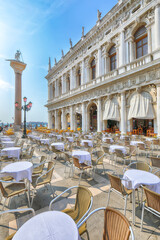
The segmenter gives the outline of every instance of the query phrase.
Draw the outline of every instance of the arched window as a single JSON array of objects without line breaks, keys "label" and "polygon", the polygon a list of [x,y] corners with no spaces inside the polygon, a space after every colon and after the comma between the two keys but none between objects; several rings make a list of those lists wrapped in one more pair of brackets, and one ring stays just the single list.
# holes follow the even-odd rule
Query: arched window
[{"label": "arched window", "polygon": [[110,71],[114,70],[115,68],[116,70],[117,64],[116,50],[115,46],[112,46],[109,51],[108,54],[109,52],[110,64]]},{"label": "arched window", "polygon": [[77,78],[78,86],[82,85],[81,84],[81,73],[80,68],[77,72]]},{"label": "arched window", "polygon": [[66,80],[66,91],[70,91],[70,77],[67,73]]},{"label": "arched window", "polygon": [[148,42],[147,31],[145,27],[146,26],[143,26],[139,28],[134,35],[134,37],[136,45],[136,58],[139,58],[147,54],[148,52]]},{"label": "arched window", "polygon": [[59,96],[62,95],[62,84],[60,80],[59,85]]},{"label": "arched window", "polygon": [[91,63],[91,78],[92,80],[96,78],[96,66],[95,59],[93,59]]}]

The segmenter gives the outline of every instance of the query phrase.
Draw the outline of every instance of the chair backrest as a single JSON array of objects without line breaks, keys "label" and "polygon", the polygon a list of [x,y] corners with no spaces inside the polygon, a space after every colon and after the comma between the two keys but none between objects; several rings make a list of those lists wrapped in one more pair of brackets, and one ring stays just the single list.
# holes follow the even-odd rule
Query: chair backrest
[{"label": "chair backrest", "polygon": [[149,172],[150,171],[150,167],[147,163],[143,162],[137,162],[137,169],[140,170],[146,171]]},{"label": "chair backrest", "polygon": [[160,158],[155,157],[151,157],[151,160],[150,164],[151,166],[160,168]]},{"label": "chair backrest", "polygon": [[0,189],[2,193],[3,197],[7,197],[7,194],[4,187],[3,186],[2,182],[0,180]]},{"label": "chair backrest", "polygon": [[73,162],[75,166],[76,167],[80,169],[81,167],[79,161],[79,159],[74,157],[73,158]]},{"label": "chair backrest", "polygon": [[137,151],[137,147],[133,145],[130,145],[130,154],[133,155],[131,156],[136,155]]},{"label": "chair backrest", "polygon": [[137,145],[140,150],[145,150],[145,145],[142,143],[138,143],[138,145]]},{"label": "chair backrest", "polygon": [[[97,151],[96,154],[97,155],[97,160],[99,161],[97,163],[103,163],[103,157],[102,157],[104,155],[104,152],[103,151]],[[100,159],[99,158],[100,158]],[[98,159],[99,159],[99,160]]]},{"label": "chair backrest", "polygon": [[126,217],[123,214],[116,210],[109,207],[108,206],[105,210],[104,217],[104,227],[103,240],[128,240],[130,236],[131,233],[130,228],[130,224]]},{"label": "chair backrest", "polygon": [[79,186],[77,191],[75,205],[75,210],[74,208],[76,215],[74,219],[74,220],[76,223],[82,218],[89,208],[91,203],[91,199],[93,196],[91,192],[88,188],[81,186]]},{"label": "chair backrest", "polygon": [[107,173],[108,176],[110,181],[111,187],[112,188],[123,194],[122,184],[121,183],[121,179],[119,177],[112,175],[114,174]]},{"label": "chair backrest", "polygon": [[115,153],[117,156],[118,157],[123,158],[124,156],[123,152],[119,149],[115,149]]},{"label": "chair backrest", "polygon": [[88,142],[84,142],[84,147],[87,148],[89,147]]},{"label": "chair backrest", "polygon": [[102,147],[104,152],[108,154],[110,154],[109,149],[108,147],[103,147],[105,146]]},{"label": "chair backrest", "polygon": [[148,207],[150,207],[155,210],[159,212],[160,214],[160,194],[157,193],[152,191],[145,187],[143,187],[146,197],[146,202]]},{"label": "chair backrest", "polygon": [[52,176],[54,168],[53,165],[54,167],[54,162],[48,162],[47,172],[44,176],[44,177],[46,180],[51,181]]}]

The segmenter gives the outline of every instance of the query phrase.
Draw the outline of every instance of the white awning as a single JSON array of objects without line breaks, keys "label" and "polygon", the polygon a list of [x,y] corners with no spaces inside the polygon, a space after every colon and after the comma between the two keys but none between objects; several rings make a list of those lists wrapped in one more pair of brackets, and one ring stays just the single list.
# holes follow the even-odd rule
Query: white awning
[{"label": "white awning", "polygon": [[130,101],[130,106],[128,115],[128,119],[136,118],[139,119],[154,119],[154,112],[152,104],[152,98],[150,94],[146,92],[141,92],[143,93],[137,93],[133,95]]},{"label": "white awning", "polygon": [[112,120],[119,121],[120,119],[118,104],[115,99],[111,99],[113,100],[107,100],[105,105],[105,109],[103,115],[103,120]]}]

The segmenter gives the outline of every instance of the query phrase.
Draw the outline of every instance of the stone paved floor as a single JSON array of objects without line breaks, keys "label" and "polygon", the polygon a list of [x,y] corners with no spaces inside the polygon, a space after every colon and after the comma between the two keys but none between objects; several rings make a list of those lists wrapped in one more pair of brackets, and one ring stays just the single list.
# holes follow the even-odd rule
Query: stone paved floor
[{"label": "stone paved floor", "polygon": [[[119,176],[123,174],[123,165],[119,164],[116,166],[111,165],[106,158],[104,162],[106,172],[103,173],[101,166],[94,176],[94,180],[89,174],[83,176],[81,181],[81,185],[88,187],[91,191],[93,195],[93,203],[92,210],[102,206],[106,207],[107,203],[109,185],[109,181],[107,177],[107,172],[114,171],[118,172]],[[159,219],[151,214],[145,212],[144,221],[144,228],[143,232],[140,232],[140,226],[141,210],[136,203],[136,223],[133,227],[135,239],[140,240],[160,240],[160,219]],[[52,186],[55,190],[55,194],[59,194],[67,188],[78,184],[79,175],[76,170],[73,178],[68,177],[68,174],[64,174],[65,161],[62,158],[63,156],[56,161],[56,164],[52,181]],[[15,231],[16,228],[21,226],[25,221],[31,217],[31,214],[21,213],[22,214],[6,214],[0,217],[0,240],[3,240],[9,234]],[[37,192],[32,206],[35,210],[37,214],[41,212],[47,211],[50,202],[53,198],[51,191],[45,187],[40,187]],[[97,213],[90,218],[87,223],[87,227],[89,232],[90,239],[95,240],[102,239],[103,231],[103,211]],[[75,190],[69,194],[67,199],[63,197],[57,202],[53,206],[55,210],[61,210],[67,207],[71,207],[74,205],[75,197]],[[6,205],[6,209],[8,209],[8,204],[11,209],[20,207],[21,208],[27,207],[27,199],[25,195],[21,195],[18,197],[13,197]],[[113,192],[111,195],[109,206],[119,210],[123,213],[124,205],[124,200],[120,198]],[[132,205],[128,199],[127,214],[127,218],[132,222]],[[36,156],[41,155],[46,155],[46,153],[41,150],[40,153],[36,148],[35,154]],[[82,236],[82,240],[88,239],[85,234]],[[149,161],[144,157],[139,158],[144,161]],[[39,161],[36,158],[35,161]]]}]

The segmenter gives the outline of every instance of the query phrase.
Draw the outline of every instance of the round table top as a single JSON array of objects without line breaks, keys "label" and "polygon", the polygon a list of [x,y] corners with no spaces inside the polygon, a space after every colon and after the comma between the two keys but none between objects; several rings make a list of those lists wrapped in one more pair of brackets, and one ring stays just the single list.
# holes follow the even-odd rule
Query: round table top
[{"label": "round table top", "polygon": [[57,143],[52,143],[51,146],[64,146],[64,143],[60,142],[55,142]]},{"label": "round table top", "polygon": [[2,151],[8,151],[21,150],[21,148],[19,147],[9,147],[7,148],[3,148]]},{"label": "round table top", "polygon": [[80,239],[78,229],[73,219],[68,215],[62,212],[58,211],[48,211],[39,214],[35,216],[30,219],[25,223],[22,226],[16,233],[13,238],[13,240],[21,240],[19,239],[28,240],[36,240],[34,239],[43,240],[76,240]]},{"label": "round table top", "polygon": [[125,155],[127,151],[126,152],[126,147],[125,146],[117,145],[110,145],[109,149],[111,153],[112,151],[112,153],[115,152],[115,149],[118,149],[121,150]]},{"label": "round table top", "polygon": [[150,189],[159,193],[160,193],[160,179],[159,177],[155,175],[150,172],[140,170],[136,169],[130,169],[125,172],[123,178],[129,181],[122,181],[123,185],[129,189],[135,189],[142,185],[152,186],[150,187]]},{"label": "round table top", "polygon": [[12,141],[2,141],[2,143],[6,144],[11,143],[15,144],[14,143],[16,142]]},{"label": "round table top", "polygon": [[33,165],[31,162],[23,161],[19,162],[15,162],[7,165],[3,168],[1,172],[9,172],[7,173],[12,172],[17,172],[25,170],[32,167]]}]

